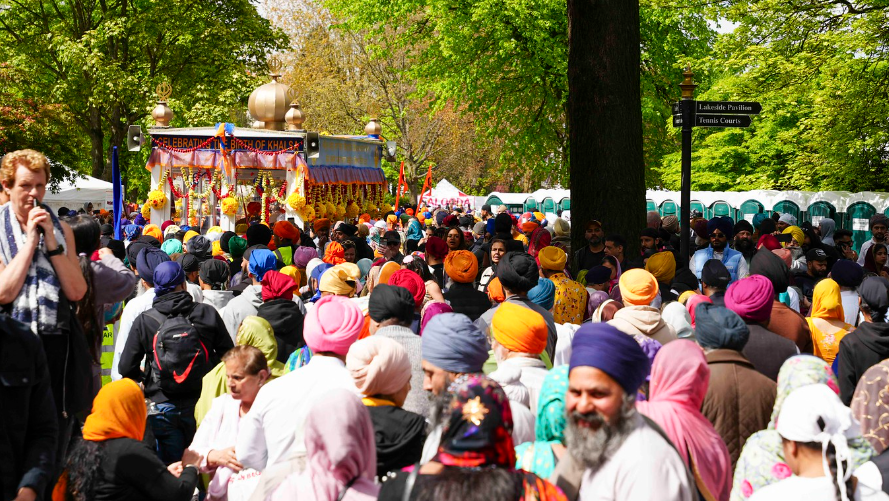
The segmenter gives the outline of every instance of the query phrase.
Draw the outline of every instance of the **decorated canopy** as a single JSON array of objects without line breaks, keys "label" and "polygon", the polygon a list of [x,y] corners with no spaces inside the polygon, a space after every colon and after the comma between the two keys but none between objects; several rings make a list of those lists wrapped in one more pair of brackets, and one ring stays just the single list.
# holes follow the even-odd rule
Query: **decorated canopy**
[{"label": "decorated canopy", "polygon": [[474,209],[475,203],[475,197],[468,195],[457,188],[446,179],[442,179],[438,184],[421,195],[422,200],[426,205],[431,207],[448,205],[453,206],[458,205],[468,209]]}]

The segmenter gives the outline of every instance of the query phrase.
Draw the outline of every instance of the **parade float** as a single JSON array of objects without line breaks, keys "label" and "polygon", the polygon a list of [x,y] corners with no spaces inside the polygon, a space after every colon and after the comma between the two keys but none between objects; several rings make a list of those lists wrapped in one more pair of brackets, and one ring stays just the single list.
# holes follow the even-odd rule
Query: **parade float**
[{"label": "parade float", "polygon": [[257,221],[271,225],[282,217],[297,223],[310,222],[318,218],[340,219],[356,218],[365,213],[375,217],[390,210],[383,199],[387,184],[380,160],[394,155],[394,143],[385,143],[380,136],[381,128],[377,119],[370,119],[363,136],[321,135],[303,129],[305,115],[291,98],[291,88],[278,81],[281,75],[273,74],[272,81],[254,90],[249,99],[248,108],[253,121],[252,127],[238,127],[228,123],[205,127],[169,128],[173,114],[166,102],[170,94],[169,85],[158,86],[158,103],[152,114],[155,124],[142,141],[150,144],[151,149],[146,168],[151,171],[151,189],[142,210],[143,216],[157,226],[169,219],[179,225],[197,226],[216,225],[235,232],[237,225]]}]

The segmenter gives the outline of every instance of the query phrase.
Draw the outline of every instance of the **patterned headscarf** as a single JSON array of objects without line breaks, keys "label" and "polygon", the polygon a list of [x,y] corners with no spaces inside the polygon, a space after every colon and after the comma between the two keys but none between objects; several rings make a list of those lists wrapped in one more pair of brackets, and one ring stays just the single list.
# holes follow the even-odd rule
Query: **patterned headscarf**
[{"label": "patterned headscarf", "polygon": [[[736,466],[730,501],[742,501],[750,497],[755,491],[789,477],[792,473],[784,458],[782,439],[776,430],[777,419],[784,401],[795,389],[812,384],[825,384],[838,394],[839,389],[836,377],[827,363],[819,358],[808,355],[797,355],[785,361],[778,374],[777,394],[770,422],[767,428],[752,435],[747,441]],[[860,437],[849,441],[849,447],[852,454],[851,463],[853,471],[869,460],[875,453],[873,448],[867,440]]]},{"label": "patterned headscarf", "polygon": [[882,453],[889,445],[889,390],[889,360],[884,360],[866,371],[859,381],[857,385],[851,405],[852,413],[860,423],[862,436],[868,440],[878,454]]},{"label": "patterned headscarf", "polygon": [[481,374],[473,374],[454,385],[451,399],[445,419],[438,453],[434,459],[446,466],[472,467],[491,466],[513,469],[515,462],[515,451],[511,434],[513,427],[512,413],[507,396],[498,383]]}]

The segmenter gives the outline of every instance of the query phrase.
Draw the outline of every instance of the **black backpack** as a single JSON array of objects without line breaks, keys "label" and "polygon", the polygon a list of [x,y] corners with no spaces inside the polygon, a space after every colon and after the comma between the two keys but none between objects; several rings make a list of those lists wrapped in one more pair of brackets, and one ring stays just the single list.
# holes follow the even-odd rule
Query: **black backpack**
[{"label": "black backpack", "polygon": [[189,395],[200,394],[203,376],[212,369],[210,354],[195,327],[186,316],[177,315],[167,316],[152,308],[145,313],[161,323],[150,341],[150,362],[152,369],[152,378],[166,395]]}]

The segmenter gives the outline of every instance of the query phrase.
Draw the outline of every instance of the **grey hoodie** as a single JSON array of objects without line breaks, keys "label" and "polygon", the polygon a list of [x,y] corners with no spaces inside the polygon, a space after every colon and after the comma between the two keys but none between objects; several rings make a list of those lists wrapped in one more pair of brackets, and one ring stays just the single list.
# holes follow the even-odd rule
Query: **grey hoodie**
[{"label": "grey hoodie", "polygon": [[833,236],[835,232],[836,223],[833,219],[827,218],[822,218],[819,223],[821,234],[821,241],[826,245],[835,246],[835,242]]}]

